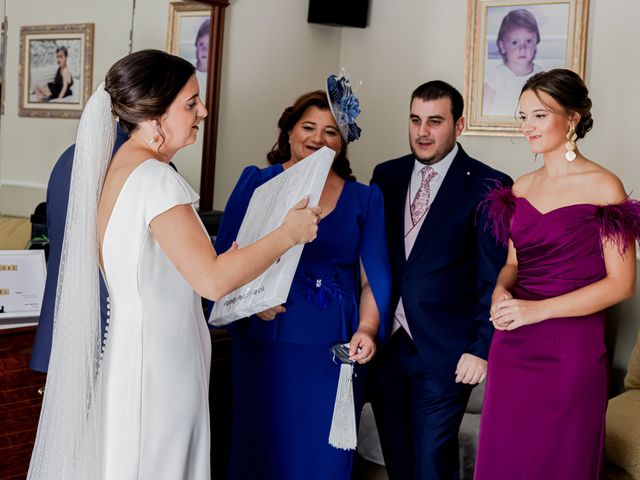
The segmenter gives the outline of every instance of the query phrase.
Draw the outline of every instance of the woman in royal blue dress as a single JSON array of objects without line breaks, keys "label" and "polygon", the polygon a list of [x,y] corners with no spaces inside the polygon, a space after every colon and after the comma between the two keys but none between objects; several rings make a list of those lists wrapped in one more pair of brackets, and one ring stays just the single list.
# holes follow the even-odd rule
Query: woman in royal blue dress
[{"label": "woman in royal blue dress", "polygon": [[327,92],[310,91],[285,110],[278,121],[279,139],[267,156],[271,166],[263,169],[253,166],[245,168],[228,201],[218,234],[215,248],[224,252],[235,240],[253,190],[325,145],[337,153],[319,202],[323,215],[316,241],[304,248],[286,303],[233,324],[233,432],[229,479],[322,480],[351,478],[353,451],[335,448],[328,443],[340,369],[340,361],[334,361],[329,348],[338,343],[349,343],[351,359],[355,361],[354,392],[357,418],[360,412],[365,366],[376,352],[376,337],[384,334],[386,327],[380,320],[387,318],[390,298],[390,275],[386,244],[382,195],[378,188],[356,183],[346,155],[347,143],[358,138],[360,131],[354,121],[360,109],[346,78],[331,76],[328,81],[329,91],[341,89],[342,102],[329,104]]}]

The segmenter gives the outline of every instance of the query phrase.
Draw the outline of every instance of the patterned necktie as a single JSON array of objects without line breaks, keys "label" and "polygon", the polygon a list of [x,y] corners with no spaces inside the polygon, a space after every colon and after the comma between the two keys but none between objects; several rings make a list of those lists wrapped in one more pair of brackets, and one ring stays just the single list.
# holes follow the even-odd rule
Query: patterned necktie
[{"label": "patterned necktie", "polygon": [[411,218],[414,226],[419,222],[428,209],[430,198],[430,181],[438,174],[431,166],[426,166],[421,169],[422,177],[422,181],[410,207]]}]

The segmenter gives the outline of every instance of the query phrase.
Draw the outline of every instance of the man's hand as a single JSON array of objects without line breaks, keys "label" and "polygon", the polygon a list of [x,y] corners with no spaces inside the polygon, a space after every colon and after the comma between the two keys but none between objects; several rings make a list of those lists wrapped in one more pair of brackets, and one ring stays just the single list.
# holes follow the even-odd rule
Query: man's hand
[{"label": "man's hand", "polygon": [[487,361],[483,359],[468,353],[462,353],[455,372],[456,376],[455,383],[474,384],[480,383],[486,378],[487,368]]}]

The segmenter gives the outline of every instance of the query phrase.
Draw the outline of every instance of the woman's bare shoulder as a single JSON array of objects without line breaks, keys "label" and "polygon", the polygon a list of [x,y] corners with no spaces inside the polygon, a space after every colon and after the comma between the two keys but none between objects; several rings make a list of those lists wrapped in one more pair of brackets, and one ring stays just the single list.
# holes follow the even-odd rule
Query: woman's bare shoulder
[{"label": "woman's bare shoulder", "polygon": [[628,196],[619,177],[609,170],[595,162],[588,160],[587,167],[584,172],[585,179],[584,184],[585,191],[588,191],[593,197],[593,203],[602,205],[619,203],[627,199]]},{"label": "woman's bare shoulder", "polygon": [[539,169],[523,175],[517,178],[514,183],[512,189],[514,195],[519,197],[526,196],[527,193],[538,173]]}]

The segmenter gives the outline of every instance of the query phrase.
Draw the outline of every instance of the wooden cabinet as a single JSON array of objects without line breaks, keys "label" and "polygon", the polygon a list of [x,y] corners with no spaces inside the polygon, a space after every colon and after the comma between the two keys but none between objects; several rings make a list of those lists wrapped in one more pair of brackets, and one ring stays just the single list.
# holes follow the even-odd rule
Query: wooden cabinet
[{"label": "wooden cabinet", "polygon": [[[35,437],[42,399],[41,393],[45,383],[45,375],[34,372],[28,368],[36,327],[26,327],[21,329],[0,330],[0,480],[24,480],[28,470],[29,461]],[[212,330],[212,359],[210,401],[210,414],[212,434],[212,479],[226,479],[231,430],[231,339],[224,330]]]},{"label": "wooden cabinet", "polygon": [[45,381],[45,375],[30,370],[28,366],[35,334],[35,327],[25,327],[17,329],[0,330],[0,480],[23,480],[26,476],[35,437],[42,399],[42,391]]}]

